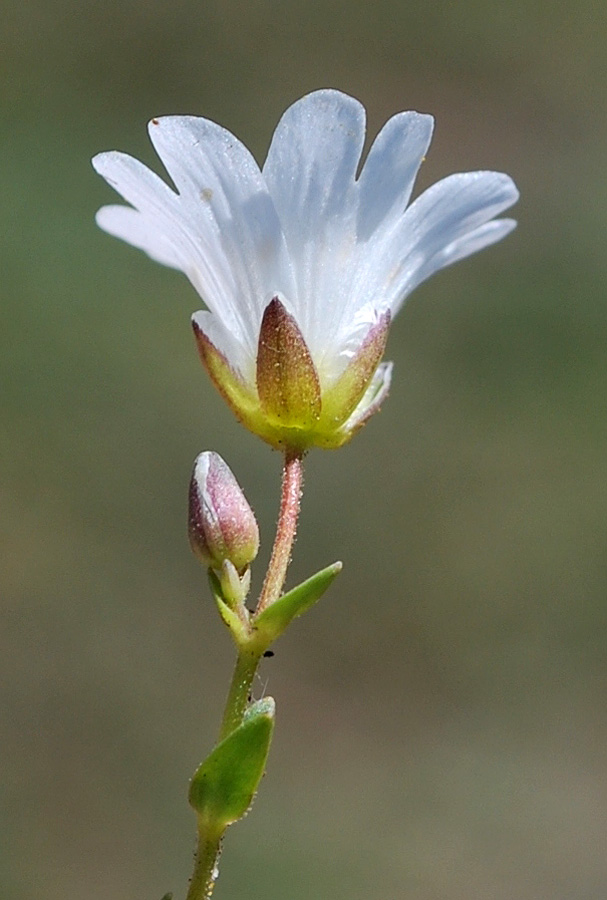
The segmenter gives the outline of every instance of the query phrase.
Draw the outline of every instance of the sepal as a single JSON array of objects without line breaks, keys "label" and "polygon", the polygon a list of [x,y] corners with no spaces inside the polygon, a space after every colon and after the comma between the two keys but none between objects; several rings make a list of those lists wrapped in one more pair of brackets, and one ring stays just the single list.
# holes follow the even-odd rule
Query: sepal
[{"label": "sepal", "polygon": [[240,647],[246,643],[249,637],[248,612],[242,602],[234,607],[229,603],[224,595],[221,583],[217,575],[213,570],[209,570],[209,583],[220,615],[225,625],[228,627],[237,646]]},{"label": "sepal", "polygon": [[314,605],[331,584],[342,568],[342,562],[336,562],[317,573],[279,598],[252,620],[253,631],[264,648],[268,646],[283,633],[293,619],[301,615]]},{"label": "sepal", "polygon": [[231,366],[227,358],[214,344],[204,330],[202,321],[195,314],[191,320],[200,358],[216,388],[230,407],[238,419],[251,431],[256,432],[255,423],[259,417],[258,408],[258,401],[255,391],[251,389],[236,369]]},{"label": "sepal", "polygon": [[258,343],[256,379],[261,409],[272,423],[283,428],[294,428],[305,432],[311,430],[320,417],[321,409],[321,391],[317,372],[308,348],[296,321],[276,296],[265,309],[261,324]]},{"label": "sepal", "polygon": [[359,404],[367,391],[384,353],[390,325],[391,313],[387,310],[369,330],[365,338],[348,365],[335,384],[325,391],[322,398],[322,414],[318,429],[322,433],[333,434],[352,414]]},{"label": "sepal", "polygon": [[387,396],[390,388],[393,368],[393,362],[383,362],[378,367],[362,399],[348,420],[342,427],[341,431],[344,436],[343,444],[360,430],[372,415],[378,412]]},{"label": "sepal", "polygon": [[264,311],[258,340],[255,379],[245,378],[216,346],[205,332],[202,312],[195,315],[192,322],[201,358],[215,385],[242,424],[276,449],[304,453],[313,446],[335,449],[348,442],[378,408],[388,394],[391,366],[380,363],[385,347],[390,324],[390,311],[379,314],[343,372],[332,384],[323,387],[316,366],[297,322],[277,296],[273,298]]},{"label": "sepal", "polygon": [[189,801],[197,813],[202,825],[211,833],[219,834],[229,825],[243,817],[250,807],[264,772],[274,727],[275,707],[273,698],[267,697],[251,705],[246,713],[242,724],[218,745],[196,771],[190,784]]}]

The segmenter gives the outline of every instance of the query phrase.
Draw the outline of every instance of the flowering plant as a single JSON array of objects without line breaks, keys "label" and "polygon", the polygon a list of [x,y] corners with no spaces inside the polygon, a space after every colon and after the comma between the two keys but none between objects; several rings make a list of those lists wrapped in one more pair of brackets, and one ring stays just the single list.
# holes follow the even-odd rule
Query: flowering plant
[{"label": "flowering plant", "polygon": [[101,228],[141,249],[157,261],[184,272],[207,306],[192,318],[199,354],[212,380],[242,424],[285,455],[281,507],[272,556],[255,612],[244,606],[259,540],[256,521],[232,473],[217,454],[204,453],[196,461],[190,489],[190,538],[193,550],[208,570],[216,604],[237,645],[238,657],[217,747],[194,774],[189,799],[198,816],[199,848],[187,900],[209,898],[215,881],[220,844],[226,827],[246,813],[265,767],[274,719],[273,700],[250,703],[250,688],[261,657],[292,620],[319,599],[342,566],[336,562],[287,594],[282,593],[298,518],[303,454],[313,446],[336,448],[347,442],[382,404],[390,387],[392,365],[382,361],[391,320],[414,288],[438,270],[500,240],[515,227],[512,219],[496,218],[519,198],[517,189],[508,175],[487,171],[454,174],[433,185],[409,204],[416,176],[429,146],[433,117],[407,111],[392,117],[378,134],[361,168],[365,128],[365,109],[354,98],[330,89],[308,94],[286,110],[276,129],[262,170],[244,145],[226,129],[204,118],[172,116],[151,120],[148,132],[176,190],[133,157],[114,151],[96,155],[93,166],[131,205],[104,206],[96,217]]}]

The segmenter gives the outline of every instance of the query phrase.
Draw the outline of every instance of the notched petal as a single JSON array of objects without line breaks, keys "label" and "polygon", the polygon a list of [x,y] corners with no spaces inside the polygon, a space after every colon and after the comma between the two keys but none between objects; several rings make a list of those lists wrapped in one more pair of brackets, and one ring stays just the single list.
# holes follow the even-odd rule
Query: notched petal
[{"label": "notched petal", "polygon": [[319,420],[321,408],[321,395],[318,375],[306,343],[294,317],[289,312],[276,296],[268,305],[264,313],[261,325],[258,345],[256,378],[260,404],[263,411],[274,422],[282,426],[298,428],[303,430],[310,429]]},{"label": "notched petal", "polygon": [[323,394],[322,403],[322,425],[337,427],[347,420],[362,399],[384,354],[392,314],[388,310],[381,315],[378,320],[370,329],[360,347],[336,383]]}]

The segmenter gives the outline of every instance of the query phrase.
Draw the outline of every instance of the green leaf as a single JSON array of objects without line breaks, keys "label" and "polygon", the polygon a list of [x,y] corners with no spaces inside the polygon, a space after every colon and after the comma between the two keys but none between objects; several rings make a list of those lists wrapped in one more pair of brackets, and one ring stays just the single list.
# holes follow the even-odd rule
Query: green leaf
[{"label": "green leaf", "polygon": [[336,562],[311,577],[285,594],[264,610],[252,622],[254,629],[263,641],[267,640],[267,645],[277,638],[287,627],[294,618],[301,615],[316,603],[342,569],[342,562]]},{"label": "green leaf", "polygon": [[275,708],[273,699],[268,697],[253,704],[246,712],[243,723],[217,746],[197,770],[190,785],[189,801],[207,828],[220,834],[227,825],[239,820],[249,809],[264,771],[273,731]]}]

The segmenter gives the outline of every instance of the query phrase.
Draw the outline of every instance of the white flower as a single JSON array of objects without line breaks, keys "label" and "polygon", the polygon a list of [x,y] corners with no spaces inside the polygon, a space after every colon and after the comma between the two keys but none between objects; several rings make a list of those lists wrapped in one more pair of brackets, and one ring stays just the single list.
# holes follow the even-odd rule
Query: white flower
[{"label": "white flower", "polygon": [[339,446],[376,410],[388,391],[391,365],[381,362],[390,321],[416,286],[438,270],[501,239],[515,227],[513,220],[494,218],[518,200],[517,188],[507,175],[485,171],[455,174],[435,184],[408,206],[415,178],[431,140],[433,117],[406,111],[391,118],[376,138],[357,178],[365,134],[365,109],[355,99],[334,90],[323,90],[307,95],[287,109],[277,127],[262,171],[244,145],[223,127],[201,117],[171,116],[150,121],[150,137],[177,191],[142,164],[122,152],[101,153],[92,160],[95,168],[131,206],[105,206],[96,215],[99,226],[187,275],[208,308],[192,317],[201,355],[215,383],[243,423],[274,445],[300,451],[312,445]]}]

